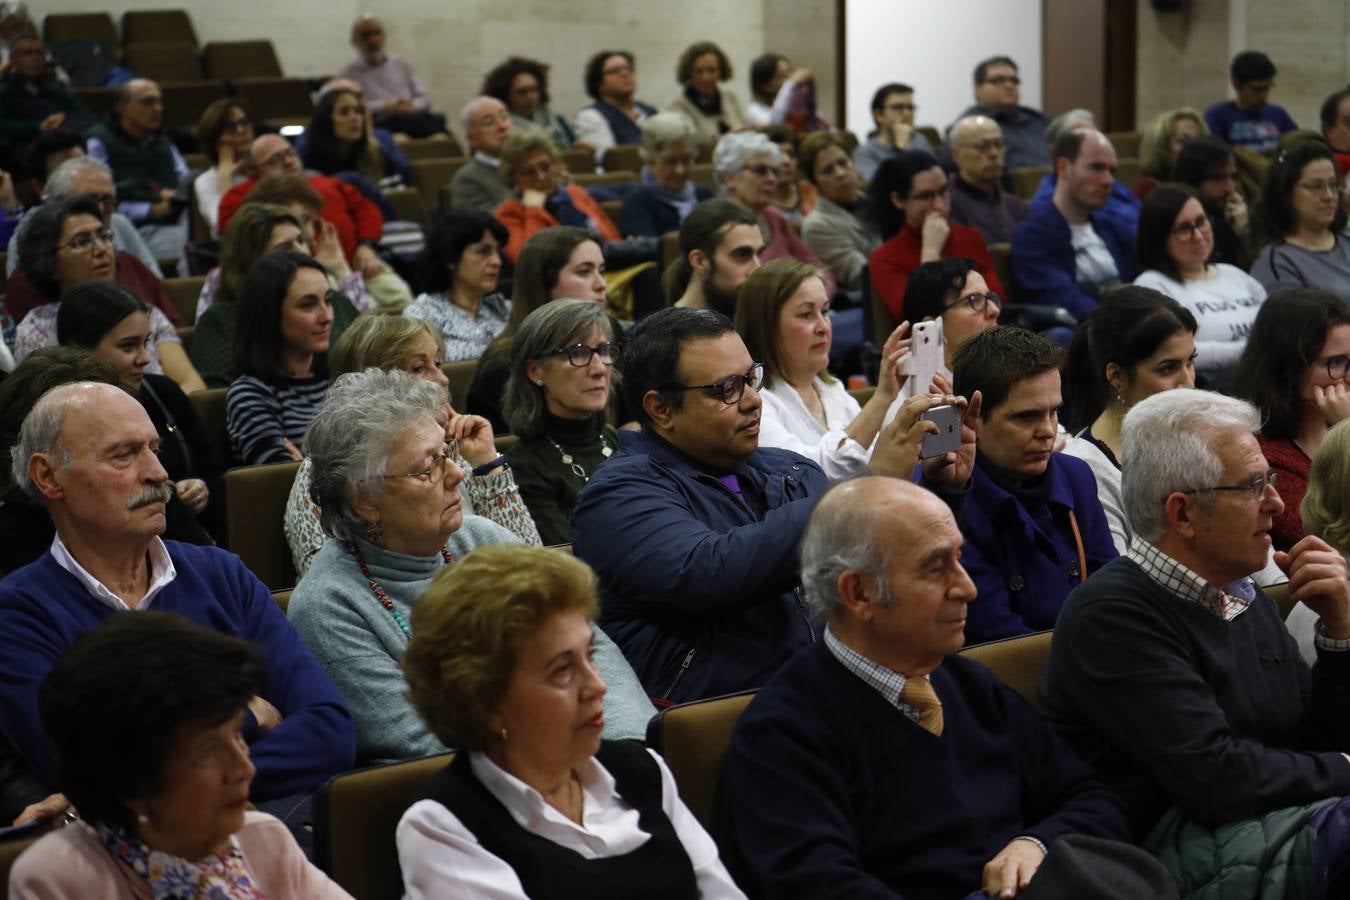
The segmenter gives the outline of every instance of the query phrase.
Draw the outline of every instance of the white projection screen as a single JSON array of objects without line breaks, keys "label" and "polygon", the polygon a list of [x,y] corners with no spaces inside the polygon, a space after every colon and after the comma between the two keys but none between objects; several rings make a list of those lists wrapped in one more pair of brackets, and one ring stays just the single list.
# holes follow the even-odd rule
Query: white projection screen
[{"label": "white projection screen", "polygon": [[941,131],[973,101],[972,74],[976,62],[993,55],[1008,55],[1017,61],[1022,79],[1021,96],[1023,105],[1042,108],[1042,0],[940,0],[926,3],[919,0],[845,0],[846,126],[862,139],[872,130],[870,103],[874,90],[885,82],[898,81],[915,87],[916,125],[933,125]]}]

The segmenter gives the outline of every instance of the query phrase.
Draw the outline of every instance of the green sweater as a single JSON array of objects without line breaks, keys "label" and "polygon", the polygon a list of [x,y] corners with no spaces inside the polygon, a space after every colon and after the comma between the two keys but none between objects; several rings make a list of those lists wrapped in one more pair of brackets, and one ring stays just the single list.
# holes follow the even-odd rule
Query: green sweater
[{"label": "green sweater", "polygon": [[[570,514],[578,493],[597,469],[608,457],[602,453],[602,447],[616,453],[620,444],[615,430],[611,426],[598,427],[595,419],[581,421],[561,419],[545,413],[545,434],[530,438],[523,438],[504,453],[512,468],[518,488],[545,545],[567,544],[571,542]],[[558,447],[562,448],[585,473],[586,477],[579,475],[566,463]],[[556,448],[550,438],[558,443]]]},{"label": "green sweater", "polygon": [[[196,321],[189,351],[189,359],[209,388],[227,387],[239,375],[234,364],[233,346],[237,315],[237,305],[232,302],[215,302]],[[346,329],[361,314],[344,294],[335,292],[332,297],[334,319],[329,347],[333,347]]]}]

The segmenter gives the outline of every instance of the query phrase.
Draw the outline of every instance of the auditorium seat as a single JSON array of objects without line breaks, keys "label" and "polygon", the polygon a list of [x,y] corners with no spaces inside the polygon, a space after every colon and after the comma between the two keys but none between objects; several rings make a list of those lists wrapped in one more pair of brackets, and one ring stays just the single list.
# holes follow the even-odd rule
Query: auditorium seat
[{"label": "auditorium seat", "polygon": [[572,149],[564,152],[562,158],[571,173],[575,174],[596,172],[596,168],[593,151],[586,149]]},{"label": "auditorium seat", "polygon": [[940,159],[943,145],[943,141],[942,134],[937,127],[929,125],[915,126],[915,131],[923,135],[938,154]]},{"label": "auditorium seat", "polygon": [[228,546],[270,590],[275,591],[293,588],[297,580],[291,553],[285,537],[283,522],[286,505],[300,462],[282,462],[270,464],[232,468],[225,474]]},{"label": "auditorium seat", "polygon": [[574,173],[573,182],[577,185],[584,188],[617,184],[630,184],[639,182],[637,172],[630,170],[615,170],[602,173],[584,173],[578,174]]},{"label": "auditorium seat", "polygon": [[1289,583],[1288,581],[1263,587],[1263,591],[1279,608],[1281,618],[1286,619],[1296,604],[1290,597]]},{"label": "auditorium seat", "polygon": [[661,236],[661,253],[660,262],[661,270],[664,272],[670,264],[676,260],[680,254],[679,231],[670,231]]},{"label": "auditorium seat", "polygon": [[872,283],[870,276],[870,266],[864,266],[861,282],[863,295],[865,338],[873,343],[879,349],[898,324]]},{"label": "auditorium seat", "polygon": [[226,422],[226,400],[227,388],[214,388],[194,392],[188,395],[201,422],[211,457],[210,461],[223,470],[233,463],[233,453],[230,446]]},{"label": "auditorium seat", "polygon": [[623,201],[617,200],[606,200],[600,204],[602,211],[622,230],[622,209]]},{"label": "auditorium seat", "polygon": [[366,900],[398,900],[404,895],[395,839],[396,827],[404,812],[419,799],[429,779],[452,761],[453,752],[367,768],[335,776],[319,788],[313,799],[315,863],[352,896]]},{"label": "auditorium seat", "polygon": [[1141,173],[1141,162],[1136,156],[1122,156],[1118,154],[1118,159],[1116,175],[1116,180],[1127,186],[1131,186]]},{"label": "auditorium seat", "polygon": [[285,615],[288,609],[289,600],[293,591],[291,590],[277,590],[272,592],[272,596],[273,600]]},{"label": "auditorium seat", "polygon": [[87,87],[75,86],[71,89],[75,97],[97,118],[103,118],[113,111],[116,101],[117,90],[106,87]]},{"label": "auditorium seat", "polygon": [[1011,261],[1011,245],[1007,241],[988,245],[996,276],[1003,286],[1007,301],[1016,302],[1016,293],[1014,276]]},{"label": "auditorium seat", "polygon": [[1131,157],[1137,157],[1141,141],[1141,133],[1137,131],[1130,131],[1126,132],[1108,132],[1105,136],[1111,141],[1118,158]]},{"label": "auditorium seat", "polygon": [[453,158],[462,157],[466,155],[457,140],[452,135],[440,135],[434,137],[419,139],[411,139],[404,141],[397,141],[398,148],[409,160],[433,158]]},{"label": "auditorium seat", "polygon": [[696,164],[690,167],[689,176],[691,181],[712,191],[717,195],[718,187],[715,172],[711,162]]},{"label": "auditorium seat", "polygon": [[519,436],[508,434],[503,434],[494,437],[494,443],[499,453],[504,453],[519,441]]},{"label": "auditorium seat", "polygon": [[209,41],[202,49],[203,62],[208,76],[213,79],[232,80],[248,78],[280,78],[283,74],[274,46],[270,40],[249,40],[245,41]]},{"label": "auditorium seat", "polygon": [[122,19],[122,37],[124,45],[157,43],[162,44],[189,44],[195,51],[199,44],[189,13],[184,9],[165,9],[161,10],[138,10],[124,12]]},{"label": "auditorium seat", "polygon": [[437,204],[439,188],[448,185],[458,169],[468,162],[468,157],[419,159],[410,160],[410,181],[421,197],[423,205],[430,208]]},{"label": "auditorium seat", "polygon": [[1019,167],[1011,170],[1011,175],[1014,191],[1018,196],[1025,200],[1030,201],[1034,195],[1042,179],[1053,170],[1047,166],[1036,166],[1032,167]]},{"label": "auditorium seat", "polygon": [[238,78],[237,85],[239,101],[247,108],[254,122],[270,122],[277,125],[299,124],[307,126],[314,109],[312,93],[307,82],[299,78],[286,78],[278,76],[251,76]]},{"label": "auditorium seat", "polygon": [[964,648],[960,654],[984,664],[1006,685],[1014,690],[1034,705],[1036,701],[1036,690],[1040,675],[1051,650],[1052,630],[1017,636]]},{"label": "auditorium seat", "polygon": [[604,164],[606,172],[614,172],[623,171],[638,172],[643,167],[640,145],[616,145],[607,150],[604,157]]},{"label": "auditorium seat", "polygon": [[191,325],[195,324],[195,314],[198,299],[205,280],[205,276],[194,276],[192,277],[166,278],[162,283],[166,292],[185,322]]},{"label": "auditorium seat", "polygon": [[195,333],[195,326],[189,325],[176,328],[176,333],[184,353],[190,355],[193,337]]},{"label": "auditorium seat", "polygon": [[111,16],[107,12],[93,13],[49,14],[45,16],[43,26],[43,40],[47,45],[69,41],[91,41],[105,44],[114,50],[119,44],[116,26]]},{"label": "auditorium seat", "polygon": [[395,219],[414,222],[424,227],[429,223],[426,209],[422,203],[420,194],[414,188],[400,188],[384,191],[384,198],[394,210]]},{"label": "auditorium seat", "polygon": [[[205,75],[194,44],[179,43],[175,44],[138,44],[126,44],[123,50],[123,65],[137,76],[160,82],[199,82],[205,80]],[[165,110],[169,108],[166,99]]]},{"label": "auditorium seat", "polygon": [[647,746],[660,753],[672,772],[681,798],[705,829],[713,834],[713,813],[721,765],[736,721],[754,696],[754,690],[672,706],[661,711],[648,722],[646,737]]},{"label": "auditorium seat", "polygon": [[[186,81],[168,81],[160,84],[164,107],[163,115],[165,127],[195,129],[205,108],[213,102],[226,96],[226,86],[222,81],[200,80]],[[198,169],[189,161],[189,168]],[[208,161],[201,169],[209,167]],[[189,155],[183,154],[186,161]]]},{"label": "auditorium seat", "polygon": [[448,386],[451,405],[461,412],[465,409],[467,401],[467,394],[477,368],[478,359],[464,361],[443,363],[441,367],[449,382]]}]

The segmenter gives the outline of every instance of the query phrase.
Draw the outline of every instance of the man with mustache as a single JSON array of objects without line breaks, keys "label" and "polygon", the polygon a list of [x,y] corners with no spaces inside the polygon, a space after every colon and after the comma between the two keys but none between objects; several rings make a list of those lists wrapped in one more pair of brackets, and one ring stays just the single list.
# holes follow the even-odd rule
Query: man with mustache
[{"label": "man with mustache", "polygon": [[[819,624],[804,606],[797,569],[797,542],[827,479],[817,465],[788,450],[758,448],[763,366],[753,360],[729,319],[713,310],[666,308],[640,321],[631,332],[619,365],[629,405],[642,430],[621,432],[621,450],[593,475],[578,497],[572,513],[573,551],[596,570],[603,599],[602,626],[615,639],[656,703],[677,703],[758,687],[798,649],[819,638]],[[920,440],[939,427],[919,418],[923,411],[945,402],[963,405],[957,398],[922,395],[907,402],[878,437],[869,463],[872,473],[909,477],[917,466]],[[960,488],[970,478],[979,403],[975,396],[968,408],[959,451],[926,462],[925,475],[936,488]]]},{"label": "man with mustache", "polygon": [[[0,734],[47,792],[57,779],[38,713],[38,690],[49,669],[75,638],[108,615],[150,609],[176,613],[208,627],[255,642],[269,661],[268,692],[251,700],[243,731],[258,771],[250,798],[261,806],[275,800],[287,812],[332,775],[351,767],[355,753],[355,726],[344,702],[258,579],[233,555],[219,549],[162,541],[169,479],[157,456],[159,437],[150,419],[135,398],[113,385],[77,382],[48,390],[25,419],[11,456],[13,480],[32,499],[45,506],[57,530],[50,550],[35,562],[7,575],[0,587]],[[18,818],[55,814],[65,807],[63,797],[38,795]]]}]

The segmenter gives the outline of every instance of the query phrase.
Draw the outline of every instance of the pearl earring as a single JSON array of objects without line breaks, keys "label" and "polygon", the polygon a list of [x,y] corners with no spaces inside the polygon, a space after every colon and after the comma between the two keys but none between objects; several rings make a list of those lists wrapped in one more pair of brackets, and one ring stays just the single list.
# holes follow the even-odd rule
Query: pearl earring
[{"label": "pearl earring", "polygon": [[506,742],[508,738],[508,730],[504,727],[499,730],[498,734],[502,742]]},{"label": "pearl earring", "polygon": [[146,825],[150,822],[148,815],[144,814],[140,814],[137,816],[137,820],[140,825]]}]

